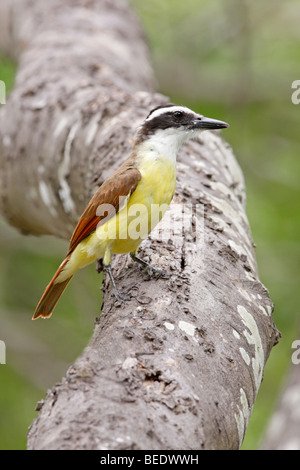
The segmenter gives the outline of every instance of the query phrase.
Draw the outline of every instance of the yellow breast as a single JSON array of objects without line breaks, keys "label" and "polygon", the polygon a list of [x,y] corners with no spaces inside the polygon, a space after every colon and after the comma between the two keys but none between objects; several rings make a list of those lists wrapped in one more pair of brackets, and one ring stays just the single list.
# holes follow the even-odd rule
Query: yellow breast
[{"label": "yellow breast", "polygon": [[126,207],[121,210],[117,216],[116,220],[117,226],[117,236],[115,242],[112,247],[112,252],[119,253],[133,252],[148,235],[161,219],[165,213],[172,199],[175,190],[176,180],[176,169],[174,163],[162,158],[150,160],[146,158],[140,160],[139,167],[142,177],[136,189],[129,199]]}]

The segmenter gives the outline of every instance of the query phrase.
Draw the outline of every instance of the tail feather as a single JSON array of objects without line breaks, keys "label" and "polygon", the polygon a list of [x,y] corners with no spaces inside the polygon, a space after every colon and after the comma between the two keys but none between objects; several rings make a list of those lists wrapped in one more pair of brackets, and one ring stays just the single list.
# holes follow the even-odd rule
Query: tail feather
[{"label": "tail feather", "polygon": [[66,258],[60,266],[51,281],[46,288],[44,293],[42,297],[39,302],[32,319],[36,319],[40,317],[49,318],[52,314],[53,310],[62,294],[73,276],[66,279],[61,282],[55,282],[65,266],[68,262],[70,258]]}]

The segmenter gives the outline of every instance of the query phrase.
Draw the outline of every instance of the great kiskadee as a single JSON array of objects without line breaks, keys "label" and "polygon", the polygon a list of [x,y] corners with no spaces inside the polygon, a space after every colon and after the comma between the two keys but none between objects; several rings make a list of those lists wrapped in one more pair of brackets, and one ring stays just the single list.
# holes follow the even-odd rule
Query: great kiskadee
[{"label": "great kiskadee", "polygon": [[[228,127],[226,122],[208,118],[194,112],[187,107],[170,104],[155,108],[149,114],[137,131],[131,155],[98,189],[81,216],[72,236],[67,254],[45,291],[32,318],[49,318],[57,302],[76,271],[97,260],[108,272],[117,298],[124,301],[124,296],[117,288],[110,265],[112,254],[129,253],[134,260],[148,266],[146,262],[137,257],[136,253],[141,242],[147,236],[164,214],[173,197],[176,181],[176,157],[179,149],[184,141],[198,136],[201,131],[208,129],[218,129]],[[137,234],[131,235],[129,228],[130,224],[134,223],[137,216],[136,206],[139,210],[139,226],[144,228]],[[141,207],[143,208],[144,224],[140,221]]]}]

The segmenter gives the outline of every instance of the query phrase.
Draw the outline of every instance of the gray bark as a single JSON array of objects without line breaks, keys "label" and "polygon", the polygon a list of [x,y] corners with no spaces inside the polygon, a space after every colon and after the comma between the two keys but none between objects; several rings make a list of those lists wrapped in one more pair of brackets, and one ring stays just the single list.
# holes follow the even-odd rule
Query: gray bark
[{"label": "gray bark", "polygon": [[[231,149],[218,133],[206,131],[201,141],[186,144],[179,155],[177,190],[168,214],[141,247],[141,255],[166,272],[166,279],[152,280],[125,256],[114,257],[113,266],[118,285],[123,290],[131,287],[136,296],[124,305],[115,304],[107,278],[104,283],[104,304],[90,343],[67,372],[61,383],[54,386],[39,406],[40,411],[28,434],[28,449],[237,449],[241,444],[262,378],[265,363],[278,334],[272,319],[272,304],[266,289],[259,280],[251,235],[245,211],[245,188],[242,174]],[[14,90],[0,113],[0,209],[6,220],[24,232],[69,237],[80,213],[97,187],[129,155],[134,131],[153,106],[168,102],[167,98],[153,92],[154,84],[145,41],[137,20],[128,7],[126,0],[77,2],[69,0],[49,2],[23,0],[7,1],[1,2],[0,27],[0,47],[16,57],[19,67]],[[184,208],[187,219],[184,232],[178,223]],[[58,306],[51,321],[60,313]]]}]

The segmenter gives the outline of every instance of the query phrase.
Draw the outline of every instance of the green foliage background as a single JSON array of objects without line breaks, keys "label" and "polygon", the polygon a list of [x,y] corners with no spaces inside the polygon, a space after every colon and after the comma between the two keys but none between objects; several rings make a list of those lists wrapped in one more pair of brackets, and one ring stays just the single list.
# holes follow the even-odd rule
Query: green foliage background
[{"label": "green foliage background", "polygon": [[[247,187],[247,212],[254,238],[261,280],[266,285],[275,304],[275,321],[283,336],[280,342],[271,353],[243,445],[243,449],[257,449],[291,364],[291,342],[299,336],[299,286],[300,232],[299,199],[300,194],[299,121],[300,106],[291,103],[292,82],[300,78],[299,64],[300,54],[300,13],[297,0],[262,0],[258,3],[247,0],[149,0],[133,0],[133,5],[141,18],[148,36],[159,90],[170,97],[173,102],[186,105],[208,116],[223,119],[232,125],[223,135],[231,144],[243,170]],[[65,253],[66,243],[48,237],[38,238],[21,235],[1,221],[0,226],[0,339],[5,340],[7,351],[7,365],[0,365],[0,449],[21,449],[26,447],[26,431],[36,414],[34,409],[37,401],[44,397],[47,389],[60,380],[66,369],[82,351],[92,333],[94,317],[100,313],[100,280],[91,266],[76,276],[60,302],[59,310],[51,321],[30,322],[32,314],[41,293],[55,271]],[[0,57],[0,79],[5,81],[8,91],[12,86],[16,66],[8,60]],[[89,312],[89,316],[83,316],[81,312]]]}]

